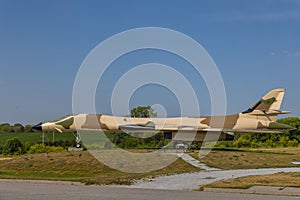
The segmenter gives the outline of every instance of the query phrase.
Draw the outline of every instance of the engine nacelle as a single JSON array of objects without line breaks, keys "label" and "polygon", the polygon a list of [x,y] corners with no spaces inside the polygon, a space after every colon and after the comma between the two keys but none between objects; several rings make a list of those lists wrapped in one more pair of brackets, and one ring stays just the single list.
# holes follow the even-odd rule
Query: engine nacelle
[{"label": "engine nacelle", "polygon": [[199,141],[201,142],[205,140],[206,141],[233,141],[234,139],[234,133],[232,132],[223,132],[220,134],[216,132],[209,132],[208,134],[205,132],[199,132],[195,133],[191,132],[187,132],[179,133],[179,134],[176,132],[175,132],[168,131],[164,132],[164,139],[166,139],[178,141]]}]

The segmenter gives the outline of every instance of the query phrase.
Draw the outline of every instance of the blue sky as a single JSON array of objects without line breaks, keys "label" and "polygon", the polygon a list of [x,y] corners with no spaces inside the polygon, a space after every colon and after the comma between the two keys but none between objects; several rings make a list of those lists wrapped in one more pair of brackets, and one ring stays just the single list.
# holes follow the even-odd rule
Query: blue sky
[{"label": "blue sky", "polygon": [[[72,112],[72,92],[74,80],[78,69],[85,58],[92,49],[102,41],[115,34],[129,29],[143,27],[163,27],[179,31],[191,37],[201,44],[211,56],[221,72],[227,93],[227,113],[236,113],[244,110],[256,101],[270,89],[281,87],[287,88],[283,109],[292,111],[294,116],[299,116],[300,112],[299,96],[300,86],[298,82],[300,69],[300,0],[236,0],[219,1],[215,0],[199,1],[58,1],[32,1],[0,0],[0,123],[8,122],[13,123],[17,122],[34,124],[38,122],[56,119]],[[112,64],[103,80],[99,83],[96,97],[97,103],[97,112],[110,114],[110,97],[113,86],[120,76],[132,67],[142,63],[155,62],[167,64],[174,67],[187,77],[190,81],[200,100],[201,114],[210,114],[210,105],[209,96],[204,83],[194,73],[190,66],[179,58],[164,52],[147,50],[130,54],[121,58]],[[179,115],[177,99],[167,89],[156,86],[145,86],[137,91],[131,99],[130,106],[160,104],[165,106],[169,116]]]}]

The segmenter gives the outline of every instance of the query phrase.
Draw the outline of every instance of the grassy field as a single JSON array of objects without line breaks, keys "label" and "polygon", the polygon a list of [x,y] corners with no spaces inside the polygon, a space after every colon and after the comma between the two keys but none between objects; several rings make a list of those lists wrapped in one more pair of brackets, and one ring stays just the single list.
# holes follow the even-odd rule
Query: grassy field
[{"label": "grassy field", "polygon": [[[29,154],[15,157],[11,160],[4,160],[0,161],[0,178],[13,178],[36,179],[59,180],[77,181],[89,184],[130,184],[136,180],[147,177],[178,173],[195,172],[200,170],[192,166],[179,159],[169,166],[161,170],[149,173],[135,174],[123,173],[108,167],[98,162],[95,158],[86,152],[64,152],[44,154]],[[224,169],[239,169],[285,167],[297,167],[290,162],[296,161],[300,161],[300,148],[276,148],[272,149],[214,149],[206,156],[200,159],[196,151],[192,156],[209,166]],[[262,176],[256,176],[241,178],[217,182],[209,185],[206,187],[247,188],[256,185],[285,186],[291,186],[300,187],[300,173],[289,173],[285,174],[281,174]],[[42,142],[41,133],[10,133],[0,134],[0,146],[4,144],[7,139],[17,138],[23,142],[34,143]],[[73,133],[55,133],[55,141],[64,140],[74,140]],[[45,141],[51,142],[53,138],[52,133],[45,133]],[[135,152],[137,151],[146,152],[150,150],[129,150]]]},{"label": "grassy field", "polygon": [[[300,161],[300,148],[278,148],[274,149],[263,149],[223,150],[214,150],[209,153],[206,157],[199,159],[197,152],[192,156],[198,159],[202,162],[210,166],[219,168],[224,169],[241,169],[260,168],[293,167],[298,167],[295,165],[291,164],[291,162],[296,161]],[[210,184],[204,186],[202,187],[224,188],[243,189],[247,189],[253,186],[267,186],[290,187],[300,187],[300,173],[278,173],[278,174],[258,176],[252,176],[220,181]]]},{"label": "grassy field", "polygon": [[[1,146],[9,139],[17,138],[21,141],[35,144],[36,143],[42,142],[42,133],[36,132],[32,133],[0,133],[0,146]],[[69,141],[74,140],[75,138],[73,134],[74,133],[54,133],[54,141],[60,141],[58,140]],[[52,142],[53,140],[53,133],[45,133],[45,142]]]},{"label": "grassy field", "polygon": [[296,167],[290,162],[296,161],[300,161],[300,148],[278,148],[274,149],[252,149],[230,150],[212,150],[207,156],[200,159],[196,151],[192,156],[197,159],[209,166],[218,168],[223,169],[249,169],[262,168],[285,167]]},{"label": "grassy field", "polygon": [[278,174],[269,175],[257,176],[252,176],[227,180],[217,182],[207,185],[203,186],[205,187],[220,188],[243,189],[247,189],[253,186],[267,186],[288,187],[300,187],[300,173],[280,173]]},{"label": "grassy field", "polygon": [[58,180],[79,181],[88,184],[130,184],[136,180],[148,177],[171,174],[191,172],[196,172],[200,170],[179,159],[172,164],[163,169],[156,171],[147,173],[137,174],[124,173],[110,168],[98,162],[87,150],[83,152],[63,152],[44,154],[32,154],[14,157],[12,160],[6,160],[0,161],[0,178],[12,178]]}]

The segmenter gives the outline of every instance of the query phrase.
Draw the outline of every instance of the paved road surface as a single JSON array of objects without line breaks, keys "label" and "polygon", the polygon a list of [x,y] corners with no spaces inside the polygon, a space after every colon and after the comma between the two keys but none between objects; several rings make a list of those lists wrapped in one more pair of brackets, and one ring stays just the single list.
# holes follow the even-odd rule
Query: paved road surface
[{"label": "paved road surface", "polygon": [[84,199],[95,200],[93,199],[110,200],[156,200],[160,199],[169,200],[180,200],[184,199],[189,200],[234,200],[283,200],[281,199],[290,200],[299,199],[299,197],[284,197],[260,195],[221,193],[200,192],[190,191],[180,191],[158,190],[140,189],[105,186],[84,186],[79,184],[75,184],[59,182],[22,181],[0,180],[0,200],[25,200],[29,199],[34,200],[48,199],[46,200],[59,199],[70,199],[75,200]]}]

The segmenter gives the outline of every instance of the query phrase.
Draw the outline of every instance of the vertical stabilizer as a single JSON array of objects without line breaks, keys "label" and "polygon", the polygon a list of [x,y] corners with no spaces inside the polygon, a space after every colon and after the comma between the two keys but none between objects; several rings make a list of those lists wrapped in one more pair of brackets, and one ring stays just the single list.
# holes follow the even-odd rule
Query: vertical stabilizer
[{"label": "vertical stabilizer", "polygon": [[281,89],[276,89],[272,90],[269,92],[262,98],[256,103],[250,107],[247,111],[243,112],[243,114],[249,113],[253,113],[255,115],[262,115],[262,113],[264,113],[263,115],[269,116],[269,118],[273,121],[275,121],[278,114],[286,114],[282,112],[281,113],[280,109],[283,99],[284,95],[286,90],[283,88],[279,88]]}]

